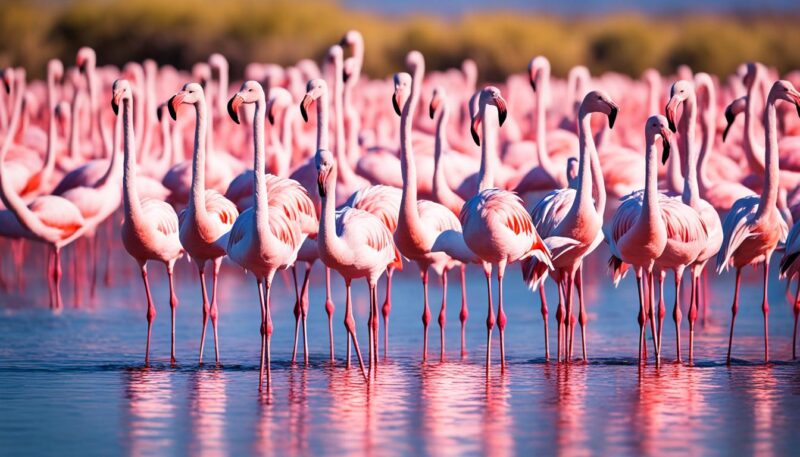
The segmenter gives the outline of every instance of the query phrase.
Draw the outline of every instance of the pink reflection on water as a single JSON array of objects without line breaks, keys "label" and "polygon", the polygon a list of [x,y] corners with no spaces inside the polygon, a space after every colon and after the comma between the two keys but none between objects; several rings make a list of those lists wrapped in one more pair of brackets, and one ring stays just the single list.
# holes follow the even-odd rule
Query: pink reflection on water
[{"label": "pink reflection on water", "polygon": [[195,439],[191,440],[189,448],[192,454],[202,457],[215,457],[227,455],[225,444],[225,419],[227,399],[226,388],[226,374],[220,369],[194,371],[190,378],[190,415],[192,426],[192,432]]},{"label": "pink reflection on water", "polygon": [[126,372],[127,426],[130,454],[135,456],[165,454],[175,444],[171,437],[163,433],[163,428],[175,419],[175,404],[172,391],[171,372],[147,368],[142,368]]}]

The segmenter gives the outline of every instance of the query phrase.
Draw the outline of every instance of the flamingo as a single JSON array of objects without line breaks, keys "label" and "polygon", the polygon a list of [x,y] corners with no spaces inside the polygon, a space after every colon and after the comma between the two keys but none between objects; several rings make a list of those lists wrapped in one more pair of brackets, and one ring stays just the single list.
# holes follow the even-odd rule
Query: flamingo
[{"label": "flamingo", "polygon": [[[229,257],[244,269],[253,273],[256,278],[261,308],[261,352],[259,376],[259,390],[262,390],[265,367],[266,365],[267,387],[271,385],[271,356],[270,345],[273,328],[270,310],[270,293],[275,272],[292,266],[305,236],[300,223],[291,212],[279,207],[270,208],[269,191],[265,172],[264,131],[266,104],[265,95],[261,85],[254,81],[246,81],[228,103],[228,112],[234,122],[238,123],[237,109],[242,103],[255,104],[253,125],[254,131],[254,205],[240,214],[234,223],[226,240]],[[190,209],[194,204],[190,200]],[[199,100],[205,99],[200,95]]]},{"label": "flamingo", "polygon": [[137,171],[135,137],[133,129],[133,100],[131,88],[127,80],[116,80],[112,88],[113,93],[112,104],[116,114],[121,106],[124,126],[123,148],[124,154],[123,187],[124,219],[121,229],[121,235],[124,247],[139,265],[146,292],[148,308],[146,316],[148,325],[145,358],[145,365],[149,362],[150,339],[152,323],[156,315],[148,281],[147,262],[153,260],[164,264],[168,275],[171,315],[171,364],[176,363],[175,348],[175,313],[178,303],[174,288],[173,273],[176,260],[182,256],[183,250],[179,238],[179,223],[177,215],[172,207],[165,202],[153,199],[140,200],[136,185]]},{"label": "flamingo", "polygon": [[350,337],[348,341],[348,363],[349,365],[350,341],[353,343],[362,373],[366,377],[364,364],[357,341],[351,301],[351,283],[353,279],[365,277],[369,287],[370,314],[368,327],[370,336],[370,370],[372,371],[377,361],[377,285],[378,279],[388,267],[397,268],[403,264],[400,255],[392,240],[392,234],[383,221],[369,212],[345,206],[337,212],[334,207],[338,168],[332,153],[326,150],[318,150],[315,159],[319,175],[319,193],[322,199],[322,208],[319,231],[319,255],[324,264],[341,274],[345,281],[346,293],[345,327]]},{"label": "flamingo", "polygon": [[[602,91],[592,91],[585,95],[578,111],[579,159],[578,164],[577,187],[556,190],[547,195],[531,212],[531,219],[552,254],[554,277],[566,300],[566,315],[560,313],[568,327],[563,334],[569,338],[563,346],[568,360],[571,355],[573,322],[572,324],[573,285],[577,286],[580,310],[578,320],[581,326],[583,360],[587,361],[585,326],[587,322],[586,311],[584,307],[582,281],[579,276],[583,259],[595,249],[603,239],[601,228],[604,211],[592,201],[592,186],[603,188],[602,173],[590,171],[596,152],[591,132],[591,114],[598,112],[608,116],[610,129],[614,124],[619,109],[609,95]],[[524,276],[532,289],[538,288],[533,272],[542,269],[535,258],[529,258],[522,263]],[[562,335],[562,322],[559,322],[558,341],[558,360],[561,361]],[[595,177],[599,178],[597,183],[592,182]],[[546,324],[546,310],[543,314]]]},{"label": "flamingo", "polygon": [[[172,119],[177,121],[177,111],[181,104],[193,104],[196,112],[195,139],[193,155],[191,192],[188,207],[180,214],[180,241],[188,255],[195,261],[199,272],[203,305],[203,323],[201,336],[199,360],[202,364],[207,322],[211,318],[215,342],[215,360],[219,364],[219,344],[217,326],[218,313],[216,296],[218,275],[222,259],[226,254],[229,233],[238,215],[235,205],[215,190],[206,189],[205,176],[206,172],[207,106],[203,88],[198,83],[187,83],[181,90],[169,99],[168,108]],[[209,306],[205,280],[205,267],[210,260],[213,264],[211,302]]]},{"label": "flamingo", "polygon": [[[786,278],[790,281],[795,276],[800,274],[800,248],[800,220],[793,225],[786,238],[785,251],[780,264],[780,276]],[[792,352],[792,358],[796,360],[796,345],[797,337],[798,317],[800,317],[800,279],[798,279],[798,287],[794,297],[792,309],[794,318]],[[787,290],[789,285],[787,283]]]},{"label": "flamingo", "polygon": [[[606,235],[612,256],[609,262],[614,274],[615,285],[624,273],[627,264],[634,266],[638,289],[640,309],[638,317],[640,331],[639,336],[639,359],[641,363],[645,342],[646,302],[641,278],[645,273],[651,280],[655,262],[665,250],[668,238],[668,229],[663,210],[664,203],[670,199],[657,191],[656,136],[661,136],[664,147],[661,161],[665,163],[669,156],[669,145],[671,138],[667,119],[659,115],[653,115],[648,118],[645,127],[646,153],[645,161],[646,169],[645,187],[643,191],[635,192],[624,198],[614,215]],[[654,300],[652,286],[648,291],[651,308]]]},{"label": "flamingo", "polygon": [[[79,237],[86,223],[78,208],[70,201],[62,197],[51,195],[36,197],[27,205],[13,189],[5,165],[5,158],[14,140],[20,121],[23,97],[15,98],[8,129],[0,150],[0,198],[7,209],[0,211],[0,230],[3,236],[11,238],[24,238],[43,243],[49,246],[51,250],[48,260],[48,279],[51,309],[62,310],[62,299],[60,289],[60,283],[62,274],[60,258],[61,249]],[[24,69],[17,69],[14,80],[16,92],[23,95],[26,86]]]},{"label": "flamingo", "polygon": [[779,241],[784,240],[788,229],[776,206],[780,178],[776,112],[777,101],[782,100],[795,104],[800,115],[800,94],[789,81],[779,80],[774,83],[768,93],[763,121],[765,132],[765,149],[764,190],[760,196],[749,196],[736,201],[723,222],[723,242],[717,257],[717,269],[719,273],[731,266],[736,269],[736,274],[727,359],[730,364],[734,324],[738,308],[738,295],[740,282],[741,268],[747,265],[756,265],[764,263],[762,309],[764,321],[764,334],[765,362],[769,361],[769,347],[768,324],[769,305],[767,296],[768,274],[770,259]]},{"label": "flamingo", "polygon": [[[675,112],[680,104],[684,104],[684,109],[679,122],[681,137],[680,151],[685,154],[687,175],[685,179],[681,201],[693,209],[698,215],[707,235],[704,239],[695,240],[700,245],[690,246],[685,242],[686,252],[695,256],[694,261],[687,264],[690,268],[692,279],[688,320],[690,332],[689,337],[689,360],[693,362],[694,327],[697,316],[699,291],[699,279],[707,263],[720,249],[723,236],[720,218],[713,206],[699,196],[698,157],[694,142],[697,97],[696,99],[694,84],[688,81],[679,80],[671,87],[670,98],[666,107],[666,116],[675,133]],[[677,326],[680,311],[679,302],[680,293],[679,272],[676,268],[676,301],[674,311]],[[676,327],[678,346],[678,360],[680,361],[679,327]],[[692,216],[686,221],[697,222]],[[667,249],[671,248],[670,242]]]},{"label": "flamingo", "polygon": [[[498,287],[498,306],[497,321],[500,337],[501,365],[505,365],[505,348],[504,335],[506,316],[503,310],[503,278],[507,264],[535,256],[552,269],[551,253],[537,232],[519,197],[514,193],[494,188],[493,171],[497,157],[496,143],[497,139],[497,124],[501,125],[507,116],[506,103],[497,87],[488,86],[481,90],[479,98],[479,108],[471,123],[471,132],[474,140],[481,148],[480,182],[477,194],[464,203],[460,216],[464,240],[469,248],[483,261],[487,284],[488,300],[486,366],[488,371],[491,358],[491,337],[495,319],[491,295],[491,267],[496,268]],[[482,123],[483,142],[478,135],[477,126]]]},{"label": "flamingo", "polygon": [[[424,57],[417,51],[410,51],[406,58],[406,65],[413,75],[406,73],[395,74],[394,79],[395,90],[392,100],[395,111],[400,117],[401,155],[401,164],[403,184],[398,224],[393,237],[397,247],[404,256],[418,264],[423,288],[423,360],[427,360],[428,326],[431,314],[428,303],[428,276],[430,267],[442,277],[443,291],[443,304],[446,304],[446,272],[452,264],[452,258],[444,252],[432,250],[437,239],[447,232],[461,232],[461,225],[456,217],[446,207],[430,201],[417,199],[416,163],[411,142],[412,123],[415,111],[419,101],[421,84],[424,76]],[[444,321],[441,325],[442,341],[444,332]]]}]

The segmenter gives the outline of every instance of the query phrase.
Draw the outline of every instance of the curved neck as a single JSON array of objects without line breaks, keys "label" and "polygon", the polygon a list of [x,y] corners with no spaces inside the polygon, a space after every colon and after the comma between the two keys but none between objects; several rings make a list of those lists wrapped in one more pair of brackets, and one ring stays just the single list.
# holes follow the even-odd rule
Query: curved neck
[{"label": "curved neck", "polygon": [[764,151],[758,143],[756,136],[757,113],[756,92],[761,82],[757,72],[754,80],[748,88],[745,113],[744,152],[753,173],[760,173],[765,171],[765,162]]},{"label": "curved neck", "polygon": [[666,175],[666,186],[669,192],[678,193],[682,191],[684,184],[683,177],[681,173],[680,158],[679,154],[683,152],[675,143],[675,138],[673,135],[671,142],[672,153],[668,159]]},{"label": "curved neck", "polygon": [[122,99],[122,120],[124,124],[123,131],[123,151],[124,159],[123,182],[123,206],[126,219],[136,225],[144,222],[141,206],[136,183],[137,167],[136,148],[133,121],[133,109],[131,100],[128,98]]},{"label": "curved neck", "polygon": [[416,166],[411,138],[412,132],[412,123],[419,98],[419,91],[423,75],[421,67],[417,66],[414,71],[411,87],[411,93],[402,110],[400,124],[401,156],[401,167],[403,183],[401,202],[401,212],[407,218],[414,219],[418,218],[417,201],[417,183]]},{"label": "curved neck", "polygon": [[122,135],[123,121],[118,115],[115,120],[115,128],[113,142],[113,150],[105,173],[97,182],[96,187],[102,187],[114,183],[112,177],[120,171],[118,156],[120,155],[120,142]]},{"label": "curved neck", "polygon": [[[607,197],[604,179],[598,153],[596,146],[592,145],[591,157],[591,169],[592,179],[596,193],[595,200],[595,209],[602,220],[606,205]],[[607,125],[604,129],[608,129]]]},{"label": "curved neck", "polygon": [[686,161],[685,174],[682,195],[682,201],[686,204],[696,209],[699,197],[699,193],[697,179],[697,152],[694,146],[694,139],[696,119],[696,95],[692,92],[684,102],[684,109],[679,122],[679,126],[681,133],[681,144],[680,151],[684,156]]},{"label": "curved neck", "polygon": [[481,155],[481,164],[479,172],[479,183],[478,192],[482,191],[486,189],[495,187],[494,180],[494,172],[497,160],[497,126],[499,122],[497,109],[494,105],[486,104],[483,109],[482,130]]},{"label": "curved neck", "polygon": [[699,188],[705,192],[711,185],[707,173],[708,162],[714,146],[716,131],[716,127],[715,123],[716,117],[716,98],[713,85],[706,85],[706,98],[702,104],[703,112],[700,117],[701,135],[702,137],[701,148],[699,152],[699,163],[697,167],[697,178]]},{"label": "curved neck", "polygon": [[576,197],[570,209],[570,214],[578,214],[594,208],[592,200],[592,186],[591,157],[594,153],[594,143],[591,134],[591,113],[579,113],[579,120],[578,129],[579,151],[578,188]]},{"label": "curved neck", "polygon": [[317,101],[317,145],[316,150],[325,149],[329,149],[329,108],[328,95],[327,91],[323,91]]},{"label": "curved neck", "polygon": [[[98,132],[103,150],[103,157],[110,157],[112,149],[111,142],[112,140],[109,138],[102,121],[102,111],[97,102],[98,94],[96,69],[94,65],[90,65],[86,71],[86,80],[88,88],[90,108],[92,115],[91,127],[90,131],[92,136],[90,138],[94,138],[94,132]],[[77,119],[73,116],[73,122]]]},{"label": "curved neck", "polygon": [[546,109],[546,98],[549,93],[549,77],[543,74],[537,82],[536,101],[536,108],[535,112],[536,120],[536,142],[537,158],[540,165],[547,172],[552,175],[552,164],[550,160],[547,147]]},{"label": "curved neck", "polygon": [[55,167],[55,146],[57,139],[57,132],[55,116],[55,112],[57,101],[55,83],[54,78],[48,74],[47,90],[48,108],[48,127],[46,151],[43,169],[41,173],[40,186],[48,183]]},{"label": "curved neck", "polygon": [[764,115],[765,141],[765,154],[764,189],[761,194],[757,217],[761,217],[776,207],[778,194],[779,176],[778,142],[777,135],[777,117],[775,101],[768,98]]},{"label": "curved neck", "polygon": [[444,177],[441,167],[441,156],[443,152],[447,147],[447,138],[446,131],[449,115],[449,109],[445,100],[442,100],[441,108],[436,122],[435,145],[433,184],[433,194],[439,196],[440,192],[444,192],[446,187],[449,191],[448,185]]},{"label": "curved neck", "polygon": [[346,148],[345,130],[344,119],[345,115],[344,108],[344,90],[342,62],[340,58],[336,57],[334,64],[334,82],[333,87],[334,103],[335,125],[335,148],[334,152],[337,164],[338,173],[342,182],[350,182],[354,176],[354,171],[350,168]]},{"label": "curved neck", "polygon": [[195,104],[196,116],[196,120],[192,169],[191,197],[189,201],[189,211],[193,210],[199,214],[205,214],[205,172],[207,129],[207,109],[204,97],[201,97]]},{"label": "curved neck", "polygon": [[319,236],[321,240],[321,244],[320,248],[330,255],[340,260],[345,260],[350,258],[352,253],[336,233],[336,210],[335,206],[336,198],[336,171],[335,167],[330,173],[324,184],[325,188],[325,195],[322,199],[322,209],[320,217]]}]

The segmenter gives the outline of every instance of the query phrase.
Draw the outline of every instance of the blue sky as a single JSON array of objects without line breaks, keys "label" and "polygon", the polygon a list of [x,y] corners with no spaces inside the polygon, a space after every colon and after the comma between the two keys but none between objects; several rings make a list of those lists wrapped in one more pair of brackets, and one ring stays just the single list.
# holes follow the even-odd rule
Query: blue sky
[{"label": "blue sky", "polygon": [[452,15],[483,9],[499,9],[535,11],[560,14],[592,14],[631,11],[655,14],[662,13],[683,13],[695,11],[712,12],[771,12],[775,13],[800,12],[800,0],[652,0],[648,1],[624,0],[461,0],[340,0],[344,5],[358,9],[386,13],[415,13],[425,12]]}]

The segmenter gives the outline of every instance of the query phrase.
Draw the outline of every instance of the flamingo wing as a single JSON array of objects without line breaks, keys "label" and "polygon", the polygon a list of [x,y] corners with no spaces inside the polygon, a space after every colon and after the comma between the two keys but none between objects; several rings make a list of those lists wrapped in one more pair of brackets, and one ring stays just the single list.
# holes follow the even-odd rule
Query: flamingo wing
[{"label": "flamingo wing", "polygon": [[759,197],[755,196],[750,196],[736,201],[723,222],[723,242],[720,250],[717,256],[717,268],[718,272],[722,272],[729,266],[731,258],[743,242],[754,235],[750,228],[750,223],[758,210]]}]

